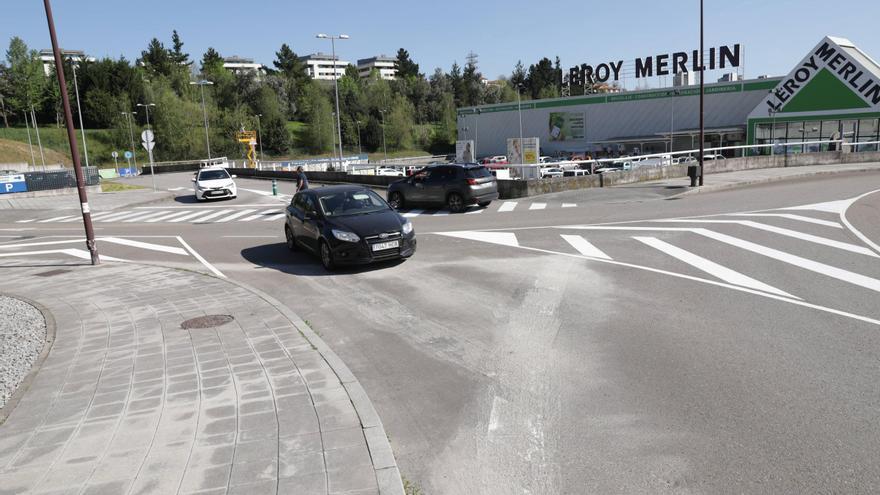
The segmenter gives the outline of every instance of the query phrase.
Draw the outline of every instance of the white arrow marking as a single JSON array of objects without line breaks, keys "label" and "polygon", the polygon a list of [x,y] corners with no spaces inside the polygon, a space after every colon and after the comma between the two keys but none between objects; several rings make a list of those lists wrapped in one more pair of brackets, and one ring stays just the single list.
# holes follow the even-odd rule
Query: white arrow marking
[{"label": "white arrow marking", "polygon": [[104,237],[98,239],[104,242],[150,250],[174,254],[187,256],[187,252],[183,249],[176,247],[143,242],[113,237]]}]

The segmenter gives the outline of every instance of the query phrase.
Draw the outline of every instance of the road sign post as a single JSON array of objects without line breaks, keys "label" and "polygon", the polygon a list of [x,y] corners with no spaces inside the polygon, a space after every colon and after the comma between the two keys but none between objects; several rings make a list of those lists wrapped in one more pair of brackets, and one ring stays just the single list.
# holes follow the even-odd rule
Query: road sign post
[{"label": "road sign post", "polygon": [[114,160],[114,164],[116,172],[118,177],[120,176],[119,172],[118,163],[118,156],[119,156],[118,152],[114,150],[111,154]]},{"label": "road sign post", "polygon": [[142,139],[142,143],[143,147],[147,150],[150,163],[150,168],[153,187],[154,192],[156,192],[155,173],[154,166],[153,153],[153,149],[155,145],[154,136],[152,130],[148,129],[143,131],[141,135]]},{"label": "road sign post", "polygon": [[132,176],[136,174],[137,170],[137,167],[135,163],[135,168],[136,169],[132,170],[132,160],[133,156],[134,156],[132,152],[128,150],[124,152],[124,158],[127,160],[128,164],[128,170],[127,174],[128,176]]}]

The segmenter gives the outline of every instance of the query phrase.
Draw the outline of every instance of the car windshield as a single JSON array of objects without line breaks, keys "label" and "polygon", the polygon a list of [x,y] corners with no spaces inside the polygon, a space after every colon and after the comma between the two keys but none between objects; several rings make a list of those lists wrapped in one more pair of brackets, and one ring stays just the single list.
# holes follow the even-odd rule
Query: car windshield
[{"label": "car windshield", "polygon": [[377,212],[390,209],[384,200],[371,190],[356,190],[354,191],[344,191],[336,193],[322,194],[319,198],[319,203],[324,215],[328,217],[336,217]]},{"label": "car windshield", "polygon": [[199,180],[209,180],[226,179],[230,177],[227,171],[222,169],[220,170],[205,170],[200,172],[199,176]]}]

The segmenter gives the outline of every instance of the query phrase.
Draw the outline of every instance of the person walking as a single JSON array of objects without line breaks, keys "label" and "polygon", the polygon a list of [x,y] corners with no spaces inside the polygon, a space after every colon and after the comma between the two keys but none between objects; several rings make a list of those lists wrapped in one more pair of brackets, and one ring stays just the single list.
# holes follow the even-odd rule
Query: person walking
[{"label": "person walking", "polygon": [[298,166],[296,170],[297,174],[297,192],[299,192],[308,189],[309,185],[308,184],[308,180],[302,166]]}]

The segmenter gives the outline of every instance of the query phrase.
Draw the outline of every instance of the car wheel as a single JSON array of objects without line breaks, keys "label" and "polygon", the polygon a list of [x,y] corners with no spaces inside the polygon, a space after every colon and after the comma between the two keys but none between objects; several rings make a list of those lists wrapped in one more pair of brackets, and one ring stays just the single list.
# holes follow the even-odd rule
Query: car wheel
[{"label": "car wheel", "polygon": [[478,204],[478,206],[484,208],[490,205],[491,202],[482,202]]},{"label": "car wheel", "polygon": [[404,200],[402,194],[396,191],[391,193],[389,197],[389,204],[393,209],[398,210],[404,207]]},{"label": "car wheel", "polygon": [[297,251],[297,246],[296,241],[290,228],[287,224],[284,229],[285,233],[286,245],[290,251]]},{"label": "car wheel", "polygon": [[447,205],[450,211],[457,213],[463,211],[464,207],[464,201],[461,195],[457,193],[451,193],[447,199]]},{"label": "car wheel", "polygon": [[334,269],[334,264],[331,251],[327,242],[322,240],[320,247],[320,255],[322,264],[326,270],[330,271]]}]

